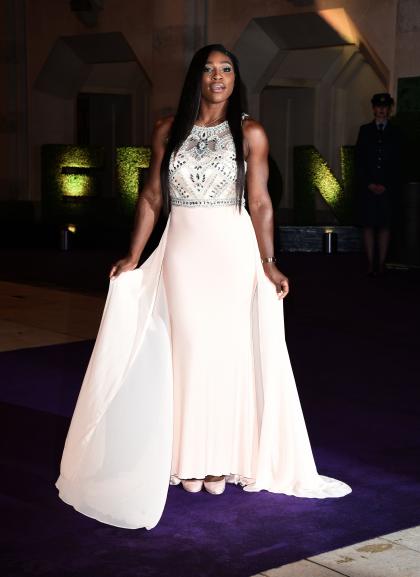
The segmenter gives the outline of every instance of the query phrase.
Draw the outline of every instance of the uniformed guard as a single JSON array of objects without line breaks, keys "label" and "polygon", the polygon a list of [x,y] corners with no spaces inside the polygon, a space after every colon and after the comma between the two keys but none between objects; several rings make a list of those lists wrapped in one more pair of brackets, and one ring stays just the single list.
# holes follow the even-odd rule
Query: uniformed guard
[{"label": "uniformed guard", "polygon": [[[368,261],[368,271],[370,275],[383,273],[390,239],[390,235],[395,197],[398,193],[400,177],[400,137],[398,129],[390,123],[389,119],[391,114],[394,101],[389,93],[379,93],[373,95],[371,100],[374,118],[372,122],[361,126],[356,145],[356,168],[358,191],[359,221],[363,228],[364,245]],[[377,260],[375,258],[375,240],[377,240],[378,250]]]}]

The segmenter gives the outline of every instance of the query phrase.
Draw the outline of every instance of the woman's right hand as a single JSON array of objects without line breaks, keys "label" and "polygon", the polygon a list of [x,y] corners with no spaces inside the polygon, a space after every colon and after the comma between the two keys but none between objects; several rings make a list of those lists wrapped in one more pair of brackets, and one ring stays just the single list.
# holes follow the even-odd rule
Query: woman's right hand
[{"label": "woman's right hand", "polygon": [[117,261],[112,267],[110,271],[109,277],[110,279],[118,277],[121,273],[133,270],[137,267],[138,263],[139,262],[128,256],[124,258]]}]

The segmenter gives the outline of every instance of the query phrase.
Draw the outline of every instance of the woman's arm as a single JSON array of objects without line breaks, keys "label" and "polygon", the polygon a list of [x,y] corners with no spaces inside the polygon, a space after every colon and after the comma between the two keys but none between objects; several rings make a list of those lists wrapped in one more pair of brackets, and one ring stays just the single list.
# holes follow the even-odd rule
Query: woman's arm
[{"label": "woman's arm", "polygon": [[[243,129],[245,149],[247,156],[247,179],[248,201],[252,222],[254,227],[260,252],[261,258],[274,257],[273,236],[274,231],[272,203],[267,189],[268,171],[268,158],[269,146],[267,137],[263,128],[258,122],[251,120],[245,120]],[[263,263],[264,272],[276,287],[279,298],[283,298],[289,293],[289,285],[287,277],[277,268],[275,262]]]},{"label": "woman's arm", "polygon": [[110,278],[116,277],[123,272],[135,269],[137,266],[142,253],[158,219],[163,204],[160,179],[160,169],[165,150],[165,145],[173,119],[172,117],[158,121],[153,132],[152,139],[152,151],[149,175],[147,182],[138,198],[134,223],[130,246],[127,256],[114,264],[111,269],[110,274]]}]

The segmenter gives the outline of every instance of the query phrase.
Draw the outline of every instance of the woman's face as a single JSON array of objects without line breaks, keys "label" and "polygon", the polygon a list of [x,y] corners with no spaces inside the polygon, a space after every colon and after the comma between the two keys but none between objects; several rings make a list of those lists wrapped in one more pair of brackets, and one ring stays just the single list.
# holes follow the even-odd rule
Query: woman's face
[{"label": "woman's face", "polygon": [[202,98],[211,103],[220,103],[228,100],[233,91],[235,79],[235,75],[232,61],[227,55],[220,52],[211,52],[205,65],[202,76],[202,82],[201,86]]}]

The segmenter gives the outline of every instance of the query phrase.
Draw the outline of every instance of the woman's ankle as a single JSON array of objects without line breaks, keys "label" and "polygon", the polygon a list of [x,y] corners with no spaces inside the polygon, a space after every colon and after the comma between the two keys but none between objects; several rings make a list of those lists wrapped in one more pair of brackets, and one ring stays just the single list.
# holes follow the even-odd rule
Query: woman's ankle
[{"label": "woman's ankle", "polygon": [[206,482],[215,482],[223,480],[226,477],[223,475],[221,476],[207,475],[204,480]]}]

